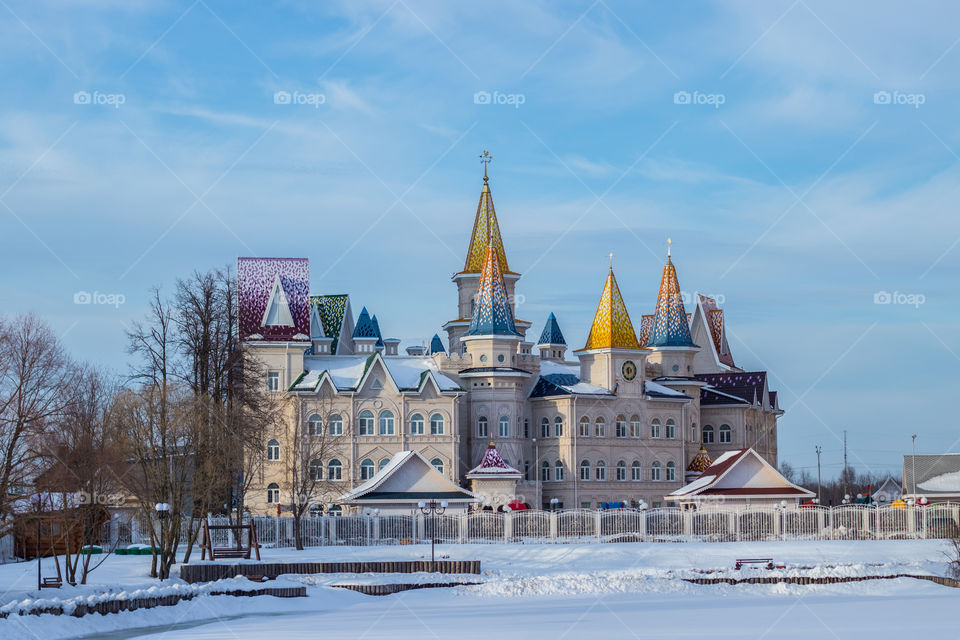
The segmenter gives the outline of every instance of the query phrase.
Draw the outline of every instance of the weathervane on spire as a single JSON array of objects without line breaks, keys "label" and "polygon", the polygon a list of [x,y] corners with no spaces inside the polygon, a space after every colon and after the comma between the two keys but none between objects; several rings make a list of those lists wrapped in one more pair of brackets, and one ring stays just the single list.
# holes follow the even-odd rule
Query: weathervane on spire
[{"label": "weathervane on spire", "polygon": [[492,155],[485,149],[480,156],[481,162],[484,166],[484,181],[487,182],[488,180],[487,170],[487,166],[492,159]]}]

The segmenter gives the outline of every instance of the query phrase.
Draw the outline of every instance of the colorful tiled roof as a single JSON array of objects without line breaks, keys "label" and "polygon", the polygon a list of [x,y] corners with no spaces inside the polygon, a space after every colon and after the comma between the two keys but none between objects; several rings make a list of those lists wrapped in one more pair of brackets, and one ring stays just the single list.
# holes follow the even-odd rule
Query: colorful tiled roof
[{"label": "colorful tiled roof", "polygon": [[348,294],[336,294],[334,295],[319,295],[310,297],[310,304],[317,311],[322,324],[324,334],[333,339],[330,350],[333,354],[337,353],[337,349],[342,330],[349,298]]},{"label": "colorful tiled roof", "polygon": [[689,324],[684,307],[676,271],[668,251],[667,261],[663,271],[653,323],[648,344],[651,347],[692,347],[696,346],[692,341]]},{"label": "colorful tiled roof", "polygon": [[479,465],[470,471],[467,475],[507,475],[521,477],[522,473],[518,470],[510,466],[503,458],[492,441],[491,442],[485,452]]},{"label": "colorful tiled roof", "polygon": [[765,408],[769,408],[769,399],[765,397],[767,374],[761,370],[760,372],[737,372],[702,374],[697,374],[693,377],[709,385],[701,388],[701,404],[753,404],[755,400],[761,403]]},{"label": "colorful tiled roof", "polygon": [[438,353],[445,353],[445,349],[441,339],[438,334],[434,334],[430,344],[429,353],[431,355]]},{"label": "colorful tiled roof", "polygon": [[714,463],[704,446],[701,446],[700,450],[691,461],[687,468],[687,471],[697,472],[702,473]]},{"label": "colorful tiled roof", "polygon": [[611,267],[599,302],[593,323],[585,345],[584,349],[616,348],[629,349],[637,349],[641,348],[617,283],[612,267]]},{"label": "colorful tiled roof", "polygon": [[475,299],[475,307],[472,320],[465,335],[505,335],[518,336],[514,321],[513,312],[507,293],[500,266],[498,254],[491,242],[488,246],[479,286]]},{"label": "colorful tiled roof", "polygon": [[[309,264],[306,258],[241,258],[237,262],[237,291],[240,339],[244,340],[259,336],[267,340],[290,340],[296,335],[308,336],[310,332],[309,293]],[[261,326],[274,283],[278,275],[295,326]]]},{"label": "colorful tiled roof", "polygon": [[639,342],[642,345],[647,345],[649,341],[651,329],[652,329],[654,316],[653,314],[645,314],[641,316],[640,328],[638,336]]},{"label": "colorful tiled roof", "polygon": [[706,313],[706,322],[720,362],[731,367],[735,366],[733,358],[726,338],[724,320],[723,310],[717,307],[715,299],[705,296],[699,295],[700,304]]},{"label": "colorful tiled roof", "polygon": [[548,317],[545,325],[539,339],[538,344],[543,345],[551,344],[556,345],[566,345],[565,339],[560,329],[554,314],[551,312]]},{"label": "colorful tiled roof", "polygon": [[356,326],[353,335],[354,338],[378,338],[378,333],[377,328],[365,307],[363,307],[361,312],[358,317]]},{"label": "colorful tiled roof", "polygon": [[497,254],[503,272],[510,273],[500,232],[487,176],[485,175],[483,185],[464,268],[462,273],[480,273],[484,266],[487,247],[492,244]]},{"label": "colorful tiled roof", "polygon": [[378,339],[375,346],[380,347],[384,346],[383,340],[376,314],[375,316],[374,314],[371,319],[376,334]]}]

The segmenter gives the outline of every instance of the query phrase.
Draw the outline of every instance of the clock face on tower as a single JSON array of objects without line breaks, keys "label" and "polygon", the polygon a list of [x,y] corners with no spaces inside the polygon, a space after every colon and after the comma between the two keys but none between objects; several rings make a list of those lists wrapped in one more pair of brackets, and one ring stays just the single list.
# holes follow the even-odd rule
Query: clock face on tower
[{"label": "clock face on tower", "polygon": [[631,361],[625,361],[622,366],[622,371],[623,377],[627,380],[633,380],[635,377],[637,372],[636,365]]}]

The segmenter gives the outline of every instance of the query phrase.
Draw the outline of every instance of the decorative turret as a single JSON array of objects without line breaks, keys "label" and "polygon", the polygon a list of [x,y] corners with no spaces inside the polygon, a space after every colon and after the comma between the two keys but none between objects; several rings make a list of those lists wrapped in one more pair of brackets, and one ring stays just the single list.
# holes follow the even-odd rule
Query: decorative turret
[{"label": "decorative turret", "polygon": [[700,347],[693,343],[690,332],[689,321],[684,306],[676,270],[671,260],[670,241],[668,238],[667,260],[662,275],[655,312],[650,329],[648,347],[651,351],[649,362],[660,365],[661,377],[670,378],[692,379],[694,372],[693,366],[694,358]]},{"label": "decorative turret", "polygon": [[365,306],[359,315],[353,335],[354,353],[371,353],[375,351],[380,338],[378,329],[371,318]]},{"label": "decorative turret", "polygon": [[333,338],[327,336],[324,330],[322,321],[319,314],[319,311],[316,305],[311,304],[312,309],[310,319],[310,337],[313,355],[329,355],[331,352],[331,346],[333,342]]},{"label": "decorative turret", "polygon": [[476,303],[472,319],[465,336],[491,335],[519,337],[514,321],[513,310],[508,297],[497,253],[491,242],[488,246],[478,291],[475,299]]},{"label": "decorative turret", "polygon": [[430,355],[441,353],[445,353],[444,345],[438,334],[434,334],[434,335],[431,341],[428,353]]},{"label": "decorative turret", "polygon": [[374,313],[371,319],[372,324],[376,333],[377,339],[375,346],[378,351],[382,351],[384,347],[384,344],[377,317]]},{"label": "decorative turret", "polygon": [[479,506],[487,505],[494,509],[510,503],[516,494],[516,483],[524,477],[520,471],[510,466],[503,458],[491,439],[479,465],[466,474],[466,478],[471,481],[471,489],[482,497]]},{"label": "decorative turret", "polygon": [[613,257],[611,253],[610,268],[591,328],[584,348],[579,350],[581,379],[616,392],[621,395],[642,395],[642,383],[646,353],[639,343],[613,271]]},{"label": "decorative turret", "polygon": [[551,312],[548,317],[545,325],[538,342],[537,346],[540,351],[541,358],[548,360],[564,360],[567,345],[565,339],[560,329],[554,314]]},{"label": "decorative turret", "polygon": [[696,454],[687,467],[685,474],[685,482],[688,484],[700,477],[714,462],[702,444],[699,452]]}]

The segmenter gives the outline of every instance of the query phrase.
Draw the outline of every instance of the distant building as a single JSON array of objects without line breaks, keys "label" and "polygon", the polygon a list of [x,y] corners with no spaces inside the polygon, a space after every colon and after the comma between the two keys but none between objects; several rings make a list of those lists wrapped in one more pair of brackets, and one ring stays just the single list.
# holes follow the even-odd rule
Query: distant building
[{"label": "distant building", "polygon": [[[568,344],[556,314],[550,313],[536,342],[526,336],[533,322],[516,317],[515,293],[520,274],[510,269],[486,173],[463,268],[451,277],[457,289],[455,317],[442,325],[447,345],[428,328],[429,346],[413,345],[399,353],[399,340],[383,337],[381,327],[389,327],[391,314],[371,315],[364,307],[355,322],[348,294],[310,295],[309,265],[305,258],[239,258],[237,271],[241,339],[248,355],[264,365],[264,389],[299,401],[300,410],[263,444],[265,462],[246,498],[253,512],[274,513],[277,503],[292,502],[288,468],[293,455],[292,433],[340,434],[340,449],[310,463],[310,469],[326,482],[344,483],[338,495],[369,480],[400,451],[416,450],[450,481],[466,487],[466,474],[482,461],[492,437],[505,464],[519,471],[515,497],[533,507],[594,508],[613,502],[661,504],[665,496],[682,486],[687,465],[702,450],[715,460],[728,451],[751,449],[774,467],[777,463],[777,419],[783,414],[765,371],[744,371],[736,365],[727,339],[725,312],[712,297],[694,294],[687,311],[676,268],[668,251],[653,312],[633,324],[612,266],[605,276],[593,322],[581,348],[568,360]],[[559,281],[551,296],[566,292]]]},{"label": "distant building", "polygon": [[960,454],[956,453],[938,454],[904,455],[903,460],[903,497],[918,499],[924,496],[930,502],[960,502]]},{"label": "distant building", "polygon": [[881,485],[871,496],[873,502],[882,505],[886,505],[891,503],[900,498],[902,494],[902,490],[899,484],[892,478],[888,477]]}]

